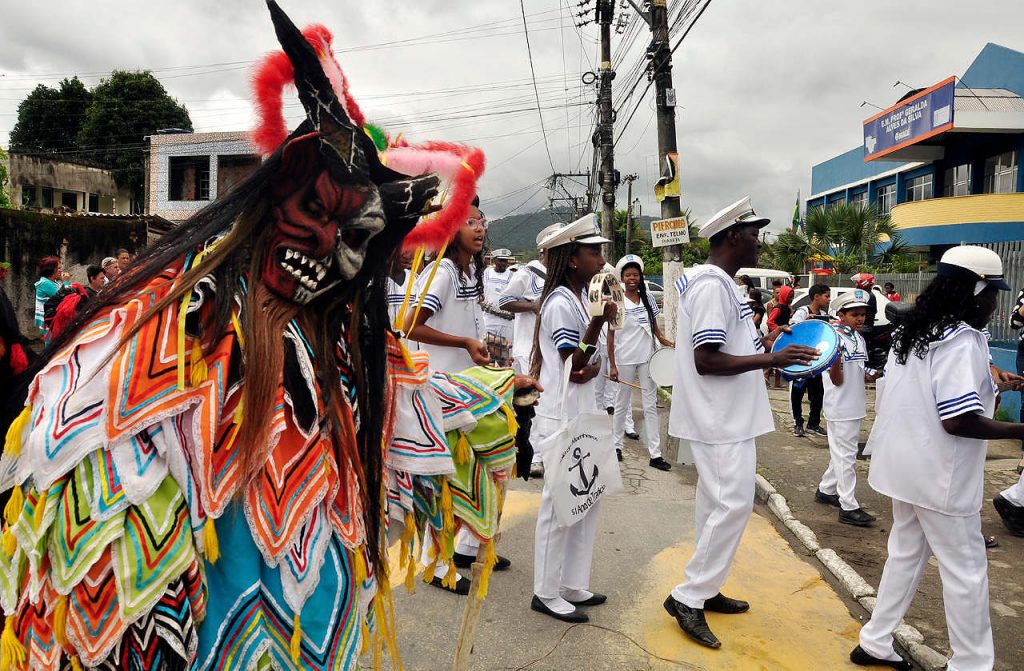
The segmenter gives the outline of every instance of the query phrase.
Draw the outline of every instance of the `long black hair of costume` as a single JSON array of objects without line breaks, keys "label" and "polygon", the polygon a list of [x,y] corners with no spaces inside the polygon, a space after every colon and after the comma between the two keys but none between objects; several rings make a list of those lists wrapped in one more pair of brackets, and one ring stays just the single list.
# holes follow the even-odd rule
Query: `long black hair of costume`
[{"label": "long black hair of costume", "polygon": [[910,311],[893,334],[893,350],[896,354],[896,363],[905,364],[910,354],[923,359],[929,350],[930,343],[940,340],[944,333],[961,322],[965,322],[975,328],[985,327],[984,318],[980,313],[974,292],[975,281],[937,276],[928,285],[915,301],[914,309]]},{"label": "long black hair of costume", "polygon": [[[387,350],[384,338],[389,326],[386,280],[389,258],[416,222],[416,218],[389,222],[383,231],[370,240],[363,266],[355,278],[300,309],[297,319],[305,325],[314,325],[310,338],[317,360],[318,383],[325,408],[330,408],[341,392],[335,346],[343,322],[349,327],[349,345],[355,377],[360,417],[356,448],[361,462],[360,484],[363,491],[364,515],[369,559],[378,570],[383,570],[380,530],[381,511],[382,459],[380,446],[383,435],[386,401]],[[16,395],[19,406],[25,402],[29,383],[52,357],[75,338],[79,330],[97,316],[130,300],[145,284],[214,237],[228,233],[218,246],[197,268],[183,275],[182,286],[188,289],[201,277],[212,274],[216,285],[212,309],[200,327],[200,335],[223,333],[230,323],[236,296],[244,293],[243,278],[268,231],[269,193],[273,182],[283,163],[280,149],[266,159],[250,177],[150,245],[130,267],[100,292],[62,333],[50,343],[25,374]],[[173,293],[147,312],[151,316],[176,298]],[[332,421],[331,430],[339,446],[343,445],[342,428]],[[243,312],[243,323],[254,317]]]}]

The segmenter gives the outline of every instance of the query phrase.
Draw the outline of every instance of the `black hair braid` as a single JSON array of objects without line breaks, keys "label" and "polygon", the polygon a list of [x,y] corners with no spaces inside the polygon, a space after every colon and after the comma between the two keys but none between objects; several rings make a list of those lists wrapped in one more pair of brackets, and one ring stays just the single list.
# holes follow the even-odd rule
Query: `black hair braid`
[{"label": "black hair braid", "polygon": [[896,354],[896,363],[905,364],[910,353],[922,360],[929,350],[930,343],[938,341],[947,330],[961,322],[966,322],[977,329],[981,327],[974,291],[974,281],[939,276],[934,279],[916,299],[914,309],[909,312],[893,335],[893,350]]},{"label": "black hair braid", "polygon": [[[579,246],[575,243],[556,247],[547,251],[546,278],[543,290],[539,300],[542,307],[552,292],[559,286],[568,286],[569,260],[576,252]],[[538,314],[533,335],[533,343],[530,374],[534,377],[538,377],[543,363],[539,345],[541,323],[540,314]]]}]

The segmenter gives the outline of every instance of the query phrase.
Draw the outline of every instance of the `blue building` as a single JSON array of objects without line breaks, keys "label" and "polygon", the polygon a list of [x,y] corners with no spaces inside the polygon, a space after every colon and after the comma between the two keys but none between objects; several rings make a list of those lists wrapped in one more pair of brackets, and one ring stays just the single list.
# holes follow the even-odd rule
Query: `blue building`
[{"label": "blue building", "polygon": [[929,88],[909,92],[892,107],[865,120],[862,145],[812,167],[812,194],[806,201],[807,210],[837,202],[874,203],[882,213],[889,214],[908,244],[927,252],[932,261],[951,245],[963,243],[990,243],[1024,240],[1024,171],[1019,167],[1024,153],[1024,54],[989,42],[961,77],[952,77]]}]

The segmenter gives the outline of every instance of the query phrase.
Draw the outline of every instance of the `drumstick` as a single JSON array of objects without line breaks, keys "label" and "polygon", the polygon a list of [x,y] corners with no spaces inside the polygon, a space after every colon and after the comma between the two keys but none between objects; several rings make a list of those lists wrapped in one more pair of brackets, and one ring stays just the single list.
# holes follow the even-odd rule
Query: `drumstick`
[{"label": "drumstick", "polygon": [[[613,381],[629,386],[638,390],[642,390],[641,385],[627,382],[620,380],[613,380]],[[607,379],[612,380],[612,378],[608,375],[603,376]]]}]

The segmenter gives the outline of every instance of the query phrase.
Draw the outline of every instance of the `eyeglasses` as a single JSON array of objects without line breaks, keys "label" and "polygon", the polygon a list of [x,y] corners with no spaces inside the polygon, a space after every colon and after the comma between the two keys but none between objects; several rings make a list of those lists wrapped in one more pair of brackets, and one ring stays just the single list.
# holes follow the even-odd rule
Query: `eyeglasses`
[{"label": "eyeglasses", "polygon": [[467,225],[475,227],[476,226],[480,226],[485,232],[488,228],[489,223],[488,223],[487,217],[483,216],[479,218],[471,218],[467,219]]}]

